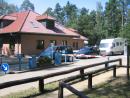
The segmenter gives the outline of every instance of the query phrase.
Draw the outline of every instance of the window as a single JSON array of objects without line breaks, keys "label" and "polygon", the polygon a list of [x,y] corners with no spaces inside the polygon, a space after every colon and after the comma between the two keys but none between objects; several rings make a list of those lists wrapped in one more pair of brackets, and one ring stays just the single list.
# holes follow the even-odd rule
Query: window
[{"label": "window", "polygon": [[73,47],[74,49],[78,49],[78,42],[73,42]]},{"label": "window", "polygon": [[67,41],[65,40],[63,40],[62,43],[63,46],[67,46]]},{"label": "window", "polygon": [[119,42],[117,42],[116,45],[119,46]]},{"label": "window", "polygon": [[0,48],[2,48],[3,43],[3,39],[1,37],[0,39]]},{"label": "window", "polygon": [[37,40],[37,49],[44,49],[44,40]]},{"label": "window", "polygon": [[40,21],[46,28],[50,29],[54,29],[55,25],[55,21],[53,20],[42,20],[44,21]]},{"label": "window", "polygon": [[120,46],[124,43],[120,42]]},{"label": "window", "polygon": [[78,42],[76,42],[76,49],[78,49]]},{"label": "window", "polygon": [[73,42],[73,48],[75,48],[75,42]]},{"label": "window", "polygon": [[35,23],[31,21],[32,22],[30,22],[33,28],[38,28],[38,25]]},{"label": "window", "polygon": [[[99,47],[101,48],[105,48],[109,47],[109,44],[107,43],[100,43]],[[114,45],[114,44],[113,43],[113,45]]]},{"label": "window", "polygon": [[115,43],[113,43],[112,47],[115,47]]},{"label": "window", "polygon": [[51,45],[53,42],[53,45],[56,45],[56,40],[50,40]]}]

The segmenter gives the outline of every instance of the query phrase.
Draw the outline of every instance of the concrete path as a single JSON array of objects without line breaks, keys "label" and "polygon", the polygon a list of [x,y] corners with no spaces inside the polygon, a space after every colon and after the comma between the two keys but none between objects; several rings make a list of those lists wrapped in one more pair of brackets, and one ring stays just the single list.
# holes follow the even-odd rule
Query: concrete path
[{"label": "concrete path", "polygon": [[[55,68],[44,69],[42,70],[29,72],[16,74],[8,74],[0,77],[0,83],[4,83],[4,82],[16,80],[28,78],[33,77],[44,75],[51,73],[53,73],[66,70],[78,67],[92,64],[102,62],[108,60],[108,57],[100,57],[102,58],[88,59],[80,60],[75,62],[75,63],[68,66],[55,67]],[[35,82],[31,83],[20,85],[7,88],[3,89],[0,90],[0,96],[2,96],[8,94],[12,92],[17,92],[23,90],[28,89],[32,87],[38,87],[38,82]],[[67,77],[72,76],[79,73],[80,72],[76,72],[69,74],[51,78],[45,80],[45,83],[47,83],[57,80],[62,79]],[[126,57],[122,56],[114,56],[109,58],[110,60],[113,59],[122,58],[123,60],[123,64],[126,64]],[[99,67],[95,67],[90,69],[90,68],[87,70],[85,71],[89,71],[94,70],[105,66],[103,65]]]}]

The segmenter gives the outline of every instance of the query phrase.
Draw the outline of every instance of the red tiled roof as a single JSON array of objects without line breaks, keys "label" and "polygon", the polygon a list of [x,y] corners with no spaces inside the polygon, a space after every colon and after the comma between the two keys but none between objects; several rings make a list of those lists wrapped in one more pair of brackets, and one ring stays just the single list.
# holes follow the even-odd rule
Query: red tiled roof
[{"label": "red tiled roof", "polygon": [[4,15],[2,15],[1,17],[0,15],[0,19],[3,19]]},{"label": "red tiled roof", "polygon": [[2,16],[0,16],[0,19],[3,20],[16,20],[18,18],[14,16],[4,15]]},{"label": "red tiled roof", "polygon": [[80,36],[76,38],[72,38],[74,39],[78,39],[87,40],[89,39],[87,38],[86,37],[79,34],[78,32],[79,31],[72,28],[67,28],[70,30],[78,34]]},{"label": "red tiled roof", "polygon": [[26,11],[26,12],[17,13],[11,14],[9,15],[11,19],[11,15],[12,17],[15,16],[17,17],[15,21],[9,25],[5,27],[0,29],[1,33],[0,31],[0,34],[3,33],[18,32],[20,32],[21,27],[22,29],[23,24],[26,19],[29,12],[30,11]]},{"label": "red tiled roof", "polygon": [[36,17],[36,20],[46,20],[44,19],[55,20],[53,21],[57,20],[53,17],[49,16],[46,14],[45,15],[41,15]]},{"label": "red tiled roof", "polygon": [[51,16],[46,16],[46,15],[44,16],[39,14],[32,11],[24,11],[26,12],[21,12],[17,13],[9,14],[7,18],[10,19],[15,19],[14,22],[13,22],[9,25],[1,29],[0,30],[1,31],[0,34],[13,32],[18,33],[18,32],[21,33],[27,33],[42,34],[57,35],[70,36],[75,37],[79,37],[81,36],[77,33],[67,28],[62,25],[58,24],[60,23],[55,22],[55,26],[54,29],[47,29],[43,24],[36,20],[39,19],[52,19]]}]

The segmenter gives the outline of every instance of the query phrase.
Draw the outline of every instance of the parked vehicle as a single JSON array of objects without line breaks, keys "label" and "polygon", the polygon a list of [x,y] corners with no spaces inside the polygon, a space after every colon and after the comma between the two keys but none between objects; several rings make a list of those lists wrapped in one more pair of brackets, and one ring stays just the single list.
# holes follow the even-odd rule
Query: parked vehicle
[{"label": "parked vehicle", "polygon": [[101,56],[102,55],[107,55],[120,54],[118,53],[123,54],[124,50],[125,43],[125,39],[121,38],[113,38],[111,39],[102,39],[100,42],[99,48]]},{"label": "parked vehicle", "polygon": [[97,55],[98,53],[97,49],[96,51],[94,47],[90,47],[86,46],[82,48],[76,53],[76,58],[82,59],[80,58],[86,58],[93,57],[93,55]]},{"label": "parked vehicle", "polygon": [[41,52],[39,55],[40,58],[41,56],[44,57],[48,57],[52,59],[54,59],[54,53],[55,53],[57,48],[58,48],[61,54],[73,54],[73,50],[72,50],[71,46],[51,46]]}]

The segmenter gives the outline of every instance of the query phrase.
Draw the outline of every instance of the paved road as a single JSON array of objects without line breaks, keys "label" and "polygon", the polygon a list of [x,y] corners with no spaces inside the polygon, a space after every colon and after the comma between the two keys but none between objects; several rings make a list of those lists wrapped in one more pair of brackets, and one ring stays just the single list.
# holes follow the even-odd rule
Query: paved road
[{"label": "paved road", "polygon": [[[14,57],[6,58],[8,57],[2,57],[2,60],[0,56],[0,64],[3,63],[7,63],[11,66],[9,66],[9,70],[10,72],[15,71],[19,71],[19,62],[18,58]],[[28,58],[22,58],[21,61],[21,69],[22,71],[27,70],[29,69]],[[4,75],[4,73],[0,68],[0,75]]]},{"label": "paved road", "polygon": [[[102,62],[108,60],[108,57],[100,57],[102,58],[89,59],[85,59],[76,61],[75,63],[68,66],[54,67],[56,68],[45,69],[38,71],[29,72],[16,74],[8,74],[0,77],[0,83],[4,83],[4,82],[16,80],[23,79],[30,77],[34,77],[48,74],[49,73],[53,73],[66,70],[78,67],[92,64]],[[25,84],[17,86],[7,88],[0,90],[0,94],[1,96],[12,92],[16,92],[18,91],[27,89],[33,87],[38,87],[38,83],[36,82],[32,82],[34,83]],[[45,80],[45,83],[52,82],[52,81],[61,79],[67,77],[80,73],[78,72],[73,72],[73,73],[62,76],[55,77],[51,78]],[[126,57],[122,56],[111,56],[110,55],[109,60],[114,59],[121,58],[123,59],[123,63],[125,66],[126,62]],[[103,65],[99,67],[95,67],[90,69],[90,68],[87,70],[86,71],[94,70],[98,68],[104,67],[104,65]]]}]

